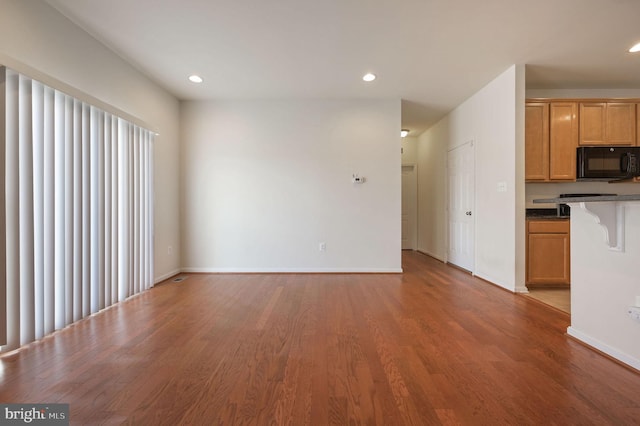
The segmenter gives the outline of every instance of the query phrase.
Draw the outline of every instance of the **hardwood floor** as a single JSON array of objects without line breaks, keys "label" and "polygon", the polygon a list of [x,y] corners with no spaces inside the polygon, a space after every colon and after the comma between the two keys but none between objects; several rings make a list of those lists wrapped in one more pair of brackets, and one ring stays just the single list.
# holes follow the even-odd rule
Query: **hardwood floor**
[{"label": "hardwood floor", "polygon": [[71,425],[110,424],[155,425],[254,424],[319,425],[338,424],[422,425],[489,424],[538,425],[542,424],[635,425],[640,417],[640,376],[565,336],[569,316],[530,299],[512,294],[423,255],[407,251],[403,255],[404,274],[303,274],[189,275],[183,282],[163,284],[12,354],[0,358],[0,402],[70,402]]}]

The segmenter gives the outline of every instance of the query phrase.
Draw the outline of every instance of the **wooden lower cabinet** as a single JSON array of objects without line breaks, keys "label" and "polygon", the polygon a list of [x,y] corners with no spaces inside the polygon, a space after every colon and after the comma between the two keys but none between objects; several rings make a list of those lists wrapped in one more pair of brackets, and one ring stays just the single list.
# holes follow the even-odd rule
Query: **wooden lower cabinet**
[{"label": "wooden lower cabinet", "polygon": [[570,283],[570,220],[527,220],[527,231],[526,242],[527,246],[526,261],[526,286],[531,287],[568,287]]}]

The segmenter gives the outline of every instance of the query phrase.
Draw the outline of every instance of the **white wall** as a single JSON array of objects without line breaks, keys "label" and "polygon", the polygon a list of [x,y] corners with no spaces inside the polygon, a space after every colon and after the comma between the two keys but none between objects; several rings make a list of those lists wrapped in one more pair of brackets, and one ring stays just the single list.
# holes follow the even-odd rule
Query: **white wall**
[{"label": "white wall", "polygon": [[415,137],[408,137],[401,138],[401,143],[402,151],[401,160],[403,165],[409,165],[416,164],[417,160],[418,143],[418,139]]},{"label": "white wall", "polygon": [[525,116],[526,86],[525,65],[517,65],[514,70],[515,74],[515,161],[515,203],[514,207],[515,223],[515,291],[524,293],[528,292],[525,282],[526,272],[526,211],[525,200],[526,196],[525,177]]},{"label": "white wall", "polygon": [[626,363],[640,370],[640,323],[633,320],[627,313],[628,307],[636,304],[636,297],[640,297],[640,282],[637,265],[640,258],[640,202],[623,202],[625,214],[625,251],[619,252],[610,250],[605,243],[604,231],[593,216],[579,208],[579,204],[572,205],[571,218],[571,272],[572,276],[571,293],[571,326],[568,330],[569,334]]},{"label": "white wall", "polygon": [[[178,164],[179,103],[176,99],[45,3],[41,1],[0,0],[0,63],[28,75],[54,87],[101,107],[160,133],[156,138],[154,146],[155,164],[155,275],[157,279],[170,275],[179,269]],[[173,246],[173,255],[168,255],[167,246]]]},{"label": "white wall", "polygon": [[[191,271],[401,271],[401,210],[400,101],[312,100],[286,101],[229,101],[187,102],[182,104],[182,204],[183,267]],[[357,185],[350,181],[354,172],[367,179],[365,184]],[[319,251],[319,242],[326,242],[326,252]]]},{"label": "white wall", "polygon": [[419,137],[417,157],[418,171],[418,250],[442,261],[446,261],[447,228],[446,205],[447,201],[446,190],[446,177],[447,143],[449,136],[449,118],[448,115]]},{"label": "white wall", "polygon": [[[475,185],[476,189],[475,206],[475,261],[474,274],[480,277],[512,291],[526,291],[524,283],[524,180],[522,171],[524,163],[524,67],[514,65],[484,87],[420,137],[419,158],[419,171],[437,163],[446,163],[446,152],[442,153],[442,147],[434,149],[433,144],[443,144],[450,150],[472,140],[475,144]],[[437,204],[441,210],[446,208],[445,186],[433,188],[435,192],[427,194],[421,189],[419,203],[419,246],[442,243],[442,238],[438,237],[429,239],[428,235],[436,235],[446,229],[446,223],[442,223],[442,213],[434,215],[424,215],[420,207],[426,204]],[[446,253],[446,247],[425,247],[427,252]],[[507,192],[498,192],[497,187],[500,182],[506,183]],[[419,186],[434,178],[420,175]],[[447,172],[442,168],[436,172],[444,180]],[[426,154],[431,150],[435,157]]]}]

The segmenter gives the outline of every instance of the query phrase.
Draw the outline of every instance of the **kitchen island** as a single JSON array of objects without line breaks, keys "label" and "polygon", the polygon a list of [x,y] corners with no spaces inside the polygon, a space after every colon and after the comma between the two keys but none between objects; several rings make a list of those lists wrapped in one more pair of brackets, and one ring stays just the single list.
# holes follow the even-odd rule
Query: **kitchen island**
[{"label": "kitchen island", "polygon": [[567,331],[569,335],[607,354],[640,371],[640,324],[627,313],[630,306],[640,305],[640,194],[627,195],[539,199],[533,203],[568,203],[571,208],[570,226],[571,230],[571,324]]}]

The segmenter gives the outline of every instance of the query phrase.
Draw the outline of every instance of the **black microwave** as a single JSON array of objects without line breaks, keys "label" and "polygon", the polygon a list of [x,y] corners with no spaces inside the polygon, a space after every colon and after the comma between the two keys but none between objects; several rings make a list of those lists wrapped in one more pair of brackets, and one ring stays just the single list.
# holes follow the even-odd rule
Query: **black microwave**
[{"label": "black microwave", "polygon": [[577,174],[576,176],[578,180],[608,180],[623,179],[638,176],[640,176],[640,147],[608,146],[577,147]]}]

